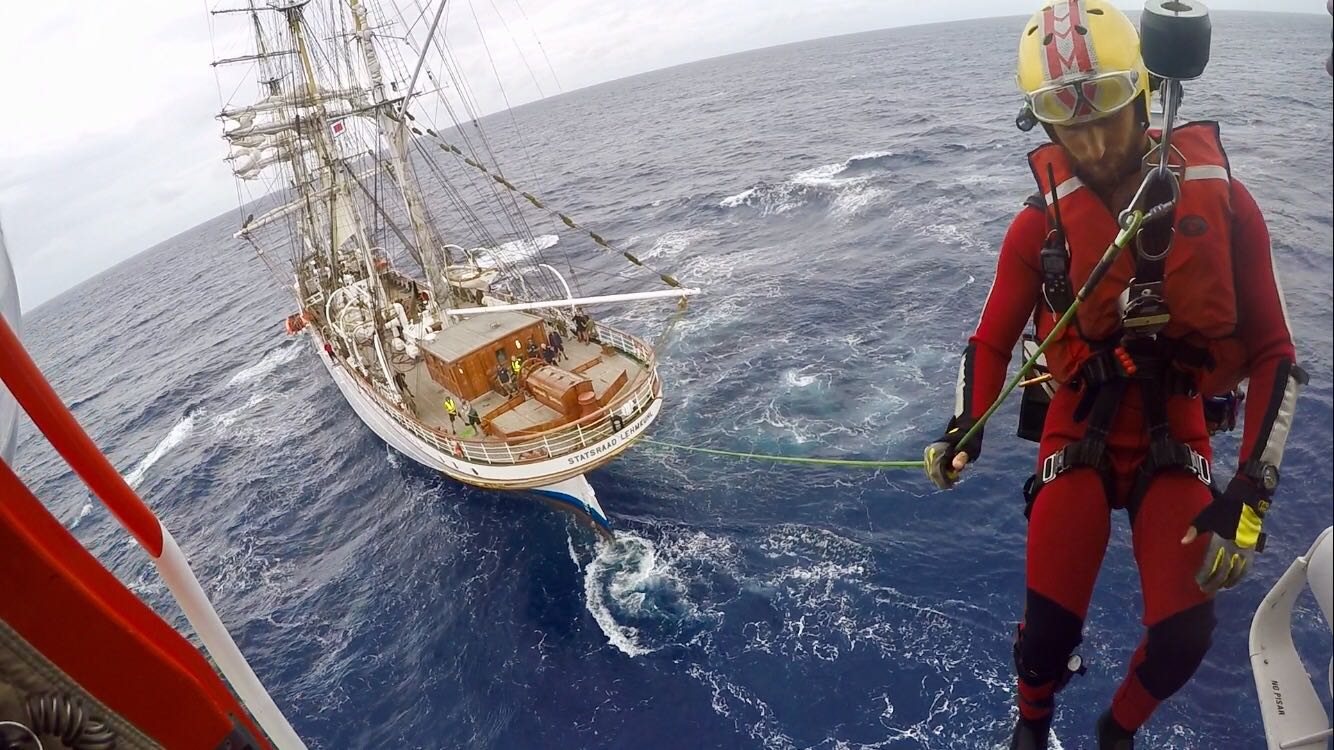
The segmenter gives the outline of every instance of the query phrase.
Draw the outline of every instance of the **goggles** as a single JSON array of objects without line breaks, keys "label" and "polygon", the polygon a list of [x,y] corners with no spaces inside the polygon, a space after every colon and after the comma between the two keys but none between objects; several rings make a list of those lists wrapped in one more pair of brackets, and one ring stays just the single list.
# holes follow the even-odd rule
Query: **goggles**
[{"label": "goggles", "polygon": [[1100,74],[1067,82],[1056,83],[1036,90],[1026,95],[1026,99],[1033,116],[1039,121],[1053,125],[1070,125],[1096,120],[1114,113],[1130,103],[1139,92],[1139,74],[1135,70]]}]

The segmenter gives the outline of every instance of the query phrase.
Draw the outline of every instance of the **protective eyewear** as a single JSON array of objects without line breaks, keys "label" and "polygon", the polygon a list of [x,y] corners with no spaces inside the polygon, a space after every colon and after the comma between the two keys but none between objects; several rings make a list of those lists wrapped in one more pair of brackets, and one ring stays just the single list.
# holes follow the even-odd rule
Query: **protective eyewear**
[{"label": "protective eyewear", "polygon": [[1131,102],[1139,91],[1138,82],[1139,74],[1135,70],[1102,74],[1067,82],[1058,83],[1037,90],[1027,95],[1028,104],[1036,120],[1053,125],[1069,125],[1100,119],[1116,112]]}]

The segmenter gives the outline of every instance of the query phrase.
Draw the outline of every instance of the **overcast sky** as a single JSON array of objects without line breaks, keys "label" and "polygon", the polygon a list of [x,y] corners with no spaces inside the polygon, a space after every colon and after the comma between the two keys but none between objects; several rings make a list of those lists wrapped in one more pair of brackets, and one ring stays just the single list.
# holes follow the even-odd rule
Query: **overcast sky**
[{"label": "overcast sky", "polygon": [[[221,159],[227,153],[214,118],[221,101],[210,61],[223,54],[240,54],[232,41],[212,35],[207,7],[237,7],[241,0],[137,0],[133,2],[0,2],[0,89],[7,103],[0,125],[0,211],[26,309],[31,308],[124,259],[237,205],[236,184]],[[451,0],[450,23],[471,23],[470,1],[492,39],[504,39],[497,9],[531,58],[541,59],[531,34],[536,33],[565,91],[689,61],[795,41],[874,29],[964,18],[1028,14],[1038,0],[673,0]],[[1322,13],[1325,0],[1215,0],[1210,8]],[[491,42],[503,80],[521,83],[530,79],[511,47]],[[510,90],[513,103],[537,97],[534,87]],[[217,21],[218,30],[236,29],[236,22]]]}]

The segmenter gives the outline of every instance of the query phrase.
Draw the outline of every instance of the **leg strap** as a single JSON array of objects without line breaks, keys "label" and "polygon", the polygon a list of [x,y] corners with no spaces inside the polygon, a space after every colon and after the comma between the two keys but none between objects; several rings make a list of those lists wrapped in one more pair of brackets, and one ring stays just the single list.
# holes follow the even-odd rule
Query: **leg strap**
[{"label": "leg strap", "polygon": [[[1029,478],[1024,488],[1026,518],[1030,517],[1034,503],[1041,489],[1067,471],[1078,468],[1091,468],[1099,473],[1109,504],[1115,487],[1110,464],[1106,456],[1106,442],[1110,427],[1126,386],[1126,380],[1113,380],[1096,386],[1084,385],[1087,390],[1083,402],[1087,404],[1088,422],[1084,437],[1061,448],[1044,458],[1040,472]],[[1096,387],[1096,394],[1090,391]]]},{"label": "leg strap", "polygon": [[1169,470],[1178,470],[1187,472],[1194,476],[1207,487],[1213,488],[1210,461],[1183,442],[1169,438],[1152,440],[1149,447],[1148,455],[1141,464],[1126,504],[1130,519],[1133,524],[1139,508],[1155,477],[1161,472]]},{"label": "leg strap", "polygon": [[1144,381],[1141,385],[1146,418],[1150,437],[1148,454],[1140,466],[1127,503],[1132,522],[1139,506],[1158,473],[1168,470],[1187,471],[1208,487],[1212,487],[1212,476],[1210,462],[1188,445],[1174,438],[1171,433],[1167,411],[1167,389],[1162,381]]},{"label": "leg strap", "polygon": [[1039,480],[1040,485],[1048,484],[1067,471],[1077,468],[1092,468],[1104,474],[1109,466],[1106,456],[1106,444],[1101,438],[1085,438],[1068,445],[1052,453],[1043,460],[1042,470]]}]

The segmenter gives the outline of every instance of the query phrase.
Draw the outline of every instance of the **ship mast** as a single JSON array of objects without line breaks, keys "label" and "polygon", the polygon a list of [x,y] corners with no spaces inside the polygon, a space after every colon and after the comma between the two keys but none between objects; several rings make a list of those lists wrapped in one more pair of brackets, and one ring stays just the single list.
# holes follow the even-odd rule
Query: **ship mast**
[{"label": "ship mast", "polygon": [[302,11],[308,0],[297,1],[277,8],[284,14],[300,62],[314,126],[308,129],[320,163],[322,176],[329,188],[330,251],[334,259],[332,283],[336,287],[340,282],[336,257],[341,248],[334,246],[341,241],[341,223],[345,220],[351,225],[352,235],[360,253],[365,272],[365,288],[368,295],[373,328],[372,344],[386,390],[398,398],[391,369],[386,358],[381,333],[384,329],[384,314],[389,299],[375,265],[371,242],[350,194],[350,188],[343,174],[344,164],[330,140],[330,121],[311,58],[303,24]]},{"label": "ship mast", "polygon": [[[360,48],[370,83],[379,131],[387,138],[390,146],[388,153],[391,164],[391,178],[398,187],[406,208],[416,246],[416,256],[422,266],[438,320],[447,321],[447,316],[441,314],[440,307],[448,305],[448,284],[438,264],[440,243],[428,220],[424,202],[416,189],[416,181],[408,156],[408,133],[406,112],[412,93],[411,88],[401,97],[390,99],[385,98],[381,66],[367,19],[366,5],[358,0],[346,0],[354,21],[354,35]],[[436,19],[437,24],[448,0],[442,0]],[[434,33],[435,27],[433,23],[429,33]]]}]

